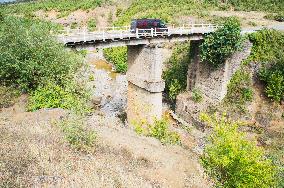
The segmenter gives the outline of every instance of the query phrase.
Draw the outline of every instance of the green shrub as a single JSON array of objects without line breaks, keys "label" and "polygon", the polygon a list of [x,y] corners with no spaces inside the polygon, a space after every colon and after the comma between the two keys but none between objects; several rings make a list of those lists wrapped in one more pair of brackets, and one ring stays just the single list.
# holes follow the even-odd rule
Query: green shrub
[{"label": "green shrub", "polygon": [[196,88],[195,87],[192,91],[192,100],[197,103],[198,103],[202,102],[203,98],[203,96],[200,90]]},{"label": "green shrub", "polygon": [[248,140],[246,135],[238,131],[238,123],[232,122],[224,117],[220,118],[214,117],[209,117],[208,115],[202,114],[200,119],[210,124],[213,128],[213,132],[208,138],[208,142],[201,160],[206,171],[214,180],[217,186],[222,187],[259,187],[266,188],[274,187],[276,183],[276,176],[277,172],[276,167],[272,165],[272,162],[265,157],[263,149],[257,146],[255,142]]},{"label": "green shrub", "polygon": [[148,136],[156,138],[162,142],[164,144],[168,143],[169,144],[179,144],[180,142],[180,137],[178,133],[169,130],[169,121],[165,118],[160,119],[162,120],[158,120],[156,119],[153,124],[150,124],[145,121],[137,122],[134,123],[134,127],[137,134],[138,133],[140,135],[142,134]]},{"label": "green shrub", "polygon": [[31,92],[29,99],[28,109],[29,111],[33,111],[44,108],[59,108],[72,110],[80,114],[83,114],[90,111],[90,109],[86,104],[89,98],[89,96],[87,92],[82,88],[73,83],[66,83],[66,86],[64,87],[55,84],[51,82],[49,82],[42,86],[39,86],[35,91]]},{"label": "green shrub", "polygon": [[187,83],[187,74],[188,66],[190,62],[190,45],[186,43],[184,44],[180,44],[176,46],[171,57],[167,63],[167,69],[163,72],[163,76],[162,76],[165,81],[166,86],[165,91],[169,96],[170,99],[173,103],[176,99],[177,95],[186,89]]},{"label": "green shrub", "polygon": [[78,23],[76,22],[72,22],[70,26],[71,29],[75,29],[78,28]]},{"label": "green shrub", "polygon": [[115,47],[111,48],[108,48],[104,49],[104,55],[107,60],[108,61],[112,63],[115,67],[117,72],[126,73],[127,69],[127,47]]},{"label": "green shrub", "polygon": [[243,108],[243,107],[247,102],[251,102],[253,98],[252,82],[252,78],[250,73],[249,72],[246,68],[242,67],[240,70],[236,71],[236,72],[231,79],[227,87],[228,88],[226,98],[225,96],[225,101],[232,105],[232,104],[237,105],[237,107]]},{"label": "green shrub", "polygon": [[217,30],[216,32],[209,34],[205,36],[203,44],[201,46],[201,60],[210,64],[214,66],[215,67],[217,67],[223,64],[227,58],[228,58],[236,51],[240,48],[242,40],[241,33],[240,21],[233,17],[231,17],[226,20],[222,27]]},{"label": "green shrub", "polygon": [[259,77],[266,85],[265,91],[268,97],[278,102],[283,99],[284,91],[283,89],[284,85],[283,81],[284,77],[284,59],[283,55],[284,51],[284,34],[278,31],[265,29],[252,34],[248,36],[253,43],[253,46],[251,54],[248,60],[257,62],[261,63],[262,67],[259,72]]},{"label": "green shrub", "polygon": [[35,20],[31,20],[19,18],[6,17],[1,24],[0,29],[0,82],[3,82],[7,85],[14,85],[24,90],[32,90],[36,88],[47,81],[53,81],[60,85],[67,80],[73,77],[74,72],[82,65],[82,61],[81,57],[71,52],[66,51],[63,45],[59,44],[50,36],[50,31],[53,27],[52,25]]},{"label": "green shrub", "polygon": [[96,28],[96,20],[94,19],[89,19],[87,23],[88,30],[90,31],[94,31]]},{"label": "green shrub", "polygon": [[61,129],[64,134],[64,137],[70,145],[73,148],[77,150],[82,151],[88,152],[89,151],[94,147],[97,136],[96,131],[92,130],[85,125],[85,120],[82,118],[77,118],[63,120],[57,124]]},{"label": "green shrub", "polygon": [[267,62],[274,62],[282,56],[284,49],[284,34],[278,31],[269,29],[263,29],[263,30],[250,34],[249,37],[250,40],[253,44],[253,46],[251,54],[249,58],[249,60],[256,62],[262,63],[262,62],[266,63]]},{"label": "green shrub", "polygon": [[266,84],[266,88],[265,93],[266,91],[267,96],[274,100],[274,101],[279,102],[283,99],[284,99],[284,58],[282,58],[275,63],[271,65],[268,66],[270,67],[265,67],[260,70],[259,75],[262,81],[263,80]]},{"label": "green shrub", "polygon": [[150,125],[149,134],[149,136],[159,139],[162,143],[176,144],[180,143],[180,136],[175,132],[169,130],[169,124],[168,120],[164,119],[160,120],[155,120],[154,124],[152,125]]}]

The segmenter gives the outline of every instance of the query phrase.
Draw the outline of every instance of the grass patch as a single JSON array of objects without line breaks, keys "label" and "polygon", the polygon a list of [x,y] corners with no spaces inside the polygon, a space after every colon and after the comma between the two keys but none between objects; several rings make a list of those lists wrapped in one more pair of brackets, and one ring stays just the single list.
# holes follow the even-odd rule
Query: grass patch
[{"label": "grass patch", "polygon": [[3,7],[7,13],[14,14],[29,14],[39,10],[48,11],[54,10],[60,12],[60,17],[65,17],[69,15],[70,13],[80,9],[83,10],[93,9],[104,4],[112,2],[109,0],[84,0],[80,1],[68,0],[39,0],[37,1],[32,1],[24,3],[16,4],[12,4],[8,6],[3,6]]},{"label": "grass patch", "polygon": [[66,119],[56,124],[61,130],[64,134],[64,136],[65,140],[69,143],[71,147],[79,151],[88,152],[94,147],[97,136],[96,132],[86,126],[84,118],[80,117],[76,117],[74,118]]},{"label": "grass patch", "polygon": [[142,135],[140,134],[147,136],[156,138],[162,142],[164,144],[180,144],[180,137],[178,133],[173,131],[169,130],[169,121],[165,118],[160,119],[162,120],[158,120],[156,119],[153,124],[150,124],[145,121],[135,122],[134,125],[135,130],[137,134]]}]

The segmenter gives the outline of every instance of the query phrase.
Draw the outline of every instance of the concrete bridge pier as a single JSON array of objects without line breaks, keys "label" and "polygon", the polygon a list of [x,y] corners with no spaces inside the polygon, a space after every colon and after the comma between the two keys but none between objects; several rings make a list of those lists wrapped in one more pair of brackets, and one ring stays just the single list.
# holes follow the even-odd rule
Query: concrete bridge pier
[{"label": "concrete bridge pier", "polygon": [[162,92],[165,88],[165,84],[162,78],[162,68],[163,62],[161,50],[163,50],[157,45],[144,45],[128,46],[128,68],[127,75],[128,83],[127,117],[128,123],[132,124],[142,122],[140,121],[152,123],[156,119],[154,118],[160,119],[162,116]]}]

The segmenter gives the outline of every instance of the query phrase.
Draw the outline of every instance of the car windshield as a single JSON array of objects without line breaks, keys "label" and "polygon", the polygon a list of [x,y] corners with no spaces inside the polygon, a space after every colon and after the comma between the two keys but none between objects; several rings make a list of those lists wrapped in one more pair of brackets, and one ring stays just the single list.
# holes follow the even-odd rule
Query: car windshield
[{"label": "car windshield", "polygon": [[161,26],[165,26],[165,23],[161,21],[160,24]]}]

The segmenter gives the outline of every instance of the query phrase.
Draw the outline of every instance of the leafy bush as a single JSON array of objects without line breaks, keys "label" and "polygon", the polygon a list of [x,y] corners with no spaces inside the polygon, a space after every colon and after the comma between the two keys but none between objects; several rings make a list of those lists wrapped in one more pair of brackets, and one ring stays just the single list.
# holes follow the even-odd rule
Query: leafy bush
[{"label": "leafy bush", "polygon": [[257,62],[273,62],[277,60],[283,54],[284,48],[284,34],[278,31],[269,29],[263,29],[263,30],[250,34],[249,37],[250,40],[253,44],[253,46],[251,54],[249,60]]},{"label": "leafy bush", "polygon": [[264,81],[266,85],[265,91],[268,97],[278,102],[283,99],[284,91],[283,89],[284,85],[283,81],[284,77],[284,59],[283,55],[284,51],[284,34],[280,32],[272,30],[265,29],[252,34],[249,37],[252,42],[253,42],[253,46],[251,54],[248,60],[257,62],[262,64],[262,68],[260,69],[259,74],[260,79]]},{"label": "leafy bush", "polygon": [[89,108],[86,104],[89,98],[89,96],[85,91],[83,88],[79,88],[76,84],[68,83],[67,82],[65,87],[58,85],[57,85],[51,82],[49,82],[42,86],[39,86],[35,91],[31,92],[29,100],[28,109],[29,111],[33,111],[44,108],[56,108],[69,109],[81,114],[84,113],[89,112]]},{"label": "leafy bush", "polygon": [[94,19],[90,19],[89,21],[88,19],[87,26],[89,31],[94,31],[96,28],[96,20]]},{"label": "leafy bush", "polygon": [[108,48],[104,49],[104,55],[106,59],[110,62],[114,64],[117,72],[126,73],[127,69],[127,47],[114,47],[112,48]]},{"label": "leafy bush", "polygon": [[240,48],[242,40],[241,39],[241,29],[239,20],[233,17],[231,17],[226,20],[222,27],[217,30],[216,32],[209,34],[205,36],[203,44],[201,46],[201,59],[203,62],[207,62],[216,67],[217,67],[224,63],[227,58],[228,58],[236,51]]},{"label": "leafy bush", "polygon": [[266,85],[266,89],[265,91],[268,97],[272,98],[274,101],[279,102],[283,99],[284,99],[284,58],[283,58],[274,63],[271,64],[267,67],[265,67],[260,70],[259,75],[261,79],[261,80],[265,81]]},{"label": "leafy bush", "polygon": [[71,147],[75,148],[77,150],[86,152],[91,150],[95,143],[97,136],[96,132],[95,131],[90,129],[86,126],[84,122],[85,122],[83,118],[80,118],[76,117],[78,118],[68,119],[64,120],[58,123],[58,125],[61,129],[64,134],[64,138],[67,140]]},{"label": "leafy bush", "polygon": [[153,124],[150,124],[145,121],[137,122],[134,123],[134,125],[135,131],[139,134],[141,134],[159,139],[163,144],[167,144],[165,143],[172,144],[179,144],[180,142],[180,137],[178,133],[174,132],[169,130],[169,123],[167,119],[165,118],[160,119],[162,120],[157,120],[157,118]]},{"label": "leafy bush", "polygon": [[198,103],[202,101],[203,100],[203,96],[200,90],[196,88],[195,87],[192,91],[192,99],[193,101]]},{"label": "leafy bush", "polygon": [[186,89],[187,83],[187,74],[188,66],[190,62],[190,45],[186,43],[184,44],[180,44],[176,46],[171,57],[167,63],[167,70],[163,72],[163,76],[162,76],[165,81],[166,86],[165,91],[169,96],[170,99],[174,102],[176,98],[179,93]]},{"label": "leafy bush", "polygon": [[0,29],[0,82],[3,82],[7,85],[15,85],[25,90],[35,89],[41,84],[50,81],[56,82],[56,84],[62,85],[64,81],[72,78],[75,71],[81,65],[82,60],[79,56],[65,50],[63,45],[59,44],[51,37],[49,32],[52,27],[51,25],[35,20],[22,19],[20,18],[6,17],[1,24]]},{"label": "leafy bush", "polygon": [[214,117],[209,117],[208,115],[202,114],[201,119],[213,126],[213,132],[208,138],[208,143],[205,148],[204,154],[201,159],[203,165],[207,172],[214,180],[217,186],[230,188],[233,187],[268,187],[266,188],[274,187],[276,183],[276,175],[277,171],[275,166],[273,166],[271,161],[267,159],[264,154],[264,150],[256,145],[256,142],[253,142],[247,139],[245,134],[238,131],[238,123],[232,122],[224,117],[220,118]]},{"label": "leafy bush", "polygon": [[252,101],[253,97],[252,83],[252,79],[251,75],[246,68],[242,67],[240,70],[236,71],[236,72],[231,79],[227,87],[228,89],[227,94],[225,100],[227,102],[230,104],[232,104],[236,105],[241,108],[248,102]]}]

